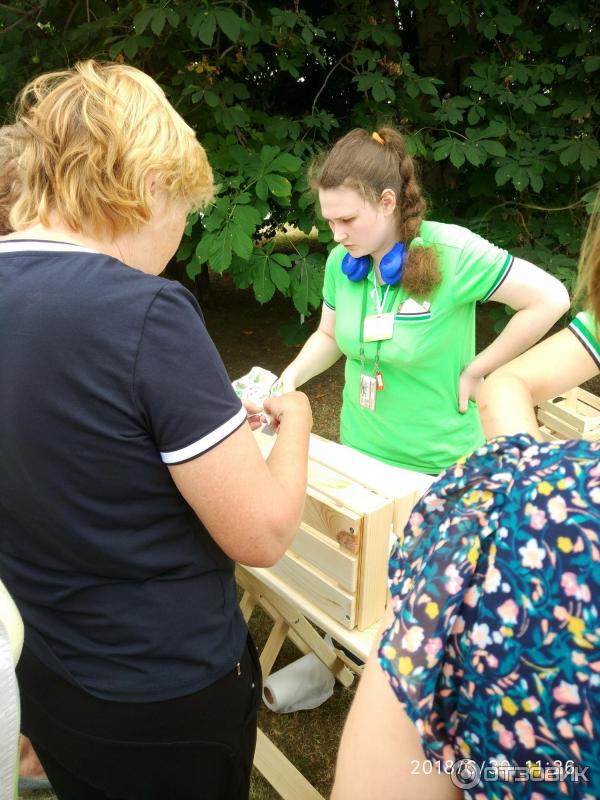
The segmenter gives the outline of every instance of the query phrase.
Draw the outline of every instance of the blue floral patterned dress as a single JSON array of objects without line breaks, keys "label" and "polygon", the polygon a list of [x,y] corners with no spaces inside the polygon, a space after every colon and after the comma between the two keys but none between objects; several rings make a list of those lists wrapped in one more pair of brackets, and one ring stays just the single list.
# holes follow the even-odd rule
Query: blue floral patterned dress
[{"label": "blue floral patterned dress", "polygon": [[539,444],[526,435],[497,438],[443,473],[417,505],[390,559],[390,583],[396,618],[383,637],[378,656],[393,688],[422,737],[425,753],[436,767],[446,769],[471,800],[600,798],[600,442],[573,441]]}]

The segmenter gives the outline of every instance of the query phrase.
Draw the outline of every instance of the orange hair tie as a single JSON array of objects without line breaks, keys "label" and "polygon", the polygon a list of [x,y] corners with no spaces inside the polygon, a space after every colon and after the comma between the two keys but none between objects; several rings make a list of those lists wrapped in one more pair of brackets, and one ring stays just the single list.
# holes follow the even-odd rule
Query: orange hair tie
[{"label": "orange hair tie", "polygon": [[380,144],[385,146],[385,142],[383,138],[377,132],[373,132],[372,134],[372,138]]}]

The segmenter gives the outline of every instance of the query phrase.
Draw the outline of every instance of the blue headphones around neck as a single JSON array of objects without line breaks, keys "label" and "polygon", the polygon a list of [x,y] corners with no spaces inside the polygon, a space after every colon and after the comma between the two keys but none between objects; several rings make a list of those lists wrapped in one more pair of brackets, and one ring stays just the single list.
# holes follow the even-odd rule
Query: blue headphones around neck
[{"label": "blue headphones around neck", "polygon": [[[396,285],[400,283],[403,273],[408,251],[403,242],[397,242],[388,253],[382,257],[379,267],[382,280],[387,284],[392,285]],[[370,256],[362,256],[356,259],[348,253],[344,257],[342,263],[342,270],[349,280],[357,282],[362,280],[368,275],[371,265]]]}]

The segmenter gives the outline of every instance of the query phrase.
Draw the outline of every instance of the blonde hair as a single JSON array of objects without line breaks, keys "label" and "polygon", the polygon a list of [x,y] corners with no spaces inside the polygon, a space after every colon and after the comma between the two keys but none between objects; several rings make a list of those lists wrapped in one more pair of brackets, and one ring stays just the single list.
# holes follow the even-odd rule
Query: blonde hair
[{"label": "blonde hair", "polygon": [[[354,129],[339,140],[330,150],[315,161],[310,170],[310,179],[313,189],[330,189],[345,186],[357,191],[367,201],[377,205],[384,189],[392,189],[396,196],[396,217],[399,239],[407,246],[418,237],[419,229],[427,208],[416,174],[414,161],[406,150],[404,139],[399,132],[392,128],[384,127],[371,134],[363,129]],[[441,281],[437,256],[433,247],[413,246],[409,251],[401,285],[413,295],[428,296]]]},{"label": "blonde hair", "polygon": [[9,221],[9,214],[18,196],[20,189],[20,183],[18,167],[18,158],[21,146],[21,128],[17,125],[5,125],[0,128],[0,235],[5,235],[13,231]]},{"label": "blonde hair", "polygon": [[575,294],[574,303],[583,302],[584,307],[592,310],[596,318],[597,324],[600,324],[600,189],[596,196],[591,216],[580,253],[578,279]]},{"label": "blonde hair", "polygon": [[55,212],[61,221],[77,232],[115,235],[148,222],[151,216],[151,195],[148,178],[153,176],[171,200],[183,199],[193,208],[201,208],[213,198],[212,172],[205,153],[194,132],[175,111],[158,85],[146,74],[130,66],[89,60],[77,64],[71,69],[44,74],[31,81],[19,94],[16,119],[24,134],[19,162],[23,190],[10,212],[10,224],[17,230],[39,221],[48,227],[50,213]]}]

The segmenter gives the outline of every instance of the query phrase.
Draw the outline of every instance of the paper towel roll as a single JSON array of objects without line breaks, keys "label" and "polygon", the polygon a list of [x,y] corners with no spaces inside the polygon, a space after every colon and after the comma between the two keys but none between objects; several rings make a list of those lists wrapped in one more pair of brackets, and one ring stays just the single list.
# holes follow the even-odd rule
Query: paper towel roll
[{"label": "paper towel roll", "polygon": [[315,708],[323,703],[332,695],[335,681],[333,674],[317,657],[314,653],[310,653],[272,674],[264,681],[263,690],[263,701],[269,709],[278,713],[288,713],[299,710],[306,710]]}]

